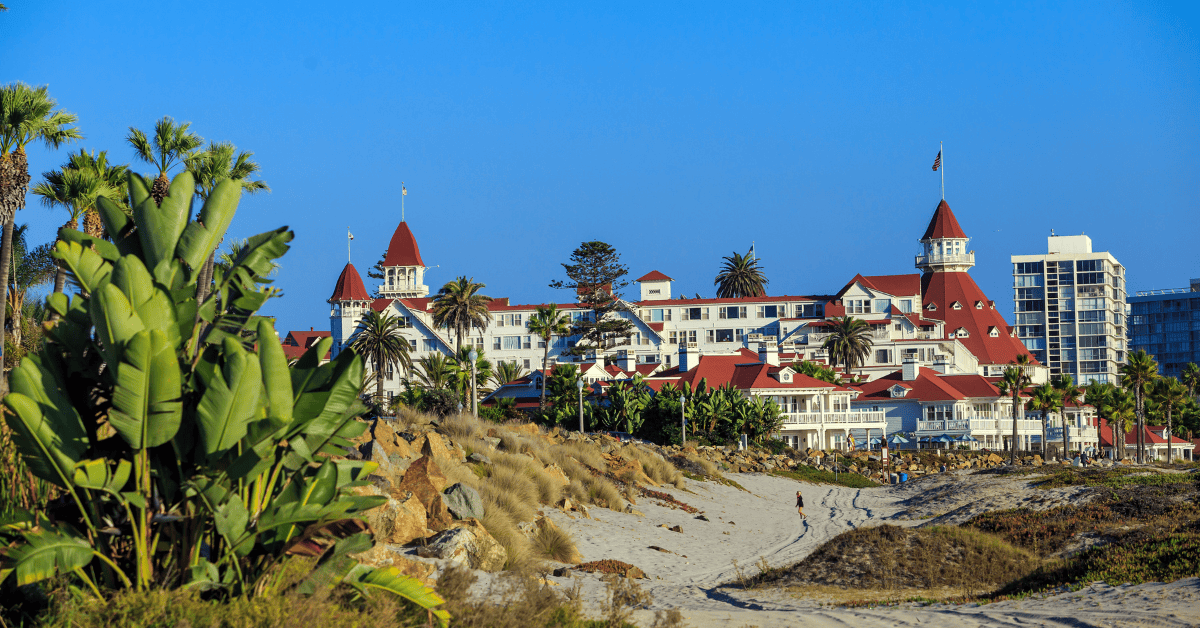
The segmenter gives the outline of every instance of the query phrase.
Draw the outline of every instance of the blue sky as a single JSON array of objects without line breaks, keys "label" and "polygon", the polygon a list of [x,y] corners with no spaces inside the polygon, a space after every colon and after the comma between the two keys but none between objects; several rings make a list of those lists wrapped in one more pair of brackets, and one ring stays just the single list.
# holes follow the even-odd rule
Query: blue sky
[{"label": "blue sky", "polygon": [[[245,198],[230,233],[240,238],[285,224],[297,232],[277,283],[286,293],[265,311],[279,317],[279,329],[328,329],[328,297],[346,257],[346,227],[354,231],[354,263],[363,272],[381,256],[400,217],[400,181],[407,182],[407,219],[419,240],[432,289],[462,273],[487,284],[486,293],[528,303],[568,297],[546,287],[579,241],[601,239],[619,249],[633,279],[655,268],[676,279],[675,292],[711,296],[721,257],[756,244],[774,294],[832,294],[854,275],[911,273],[917,242],[940,196],[938,175],[930,169],[940,141],[946,141],[946,196],[977,251],[974,278],[1012,320],[1010,255],[1044,253],[1046,235],[1086,233],[1127,266],[1131,291],[1183,286],[1200,272],[1198,200],[1200,196],[1200,36],[1196,9],[1172,3],[927,3],[483,3],[125,2],[119,10],[103,3],[8,0],[9,12],[0,14],[0,80],[47,84],[62,107],[79,115],[84,147],[132,160],[123,138],[129,125],[147,129],[163,114],[187,121],[206,139],[227,140],[254,152],[273,193]],[[48,240],[65,218],[31,198],[17,221],[31,223],[34,239]],[[29,156],[35,174],[57,166],[67,155],[37,148]]]}]

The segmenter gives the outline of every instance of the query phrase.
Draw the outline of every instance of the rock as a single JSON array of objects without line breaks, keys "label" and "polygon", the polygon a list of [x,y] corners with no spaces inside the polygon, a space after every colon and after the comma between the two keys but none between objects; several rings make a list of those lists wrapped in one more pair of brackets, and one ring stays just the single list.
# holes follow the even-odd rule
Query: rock
[{"label": "rock", "polygon": [[559,508],[564,511],[571,511],[575,509],[573,502],[567,497],[563,497],[555,506]]},{"label": "rock", "polygon": [[378,472],[382,475],[387,476],[394,472],[393,467],[385,451],[377,441],[371,441],[362,445],[360,449],[363,459],[377,463],[378,467]]},{"label": "rock", "polygon": [[394,475],[402,475],[413,462],[413,458],[401,456],[400,454],[391,454],[387,457],[391,465],[391,473]]},{"label": "rock", "polygon": [[696,515],[695,519],[707,522],[710,520],[704,515],[702,514],[697,516]]},{"label": "rock", "polygon": [[447,560],[474,569],[492,572],[502,569],[507,558],[507,554],[503,547],[496,541],[476,519],[470,519],[463,521],[455,522],[453,527],[437,534],[423,547],[418,550],[418,556]]},{"label": "rock", "polygon": [[344,453],[342,454],[349,460],[362,460],[362,455],[360,451],[356,448],[347,446],[348,447],[341,447]]},{"label": "rock", "polygon": [[470,454],[470,456],[466,459],[470,462],[481,464],[489,465],[493,464],[489,457],[477,452]]},{"label": "rock", "polygon": [[453,519],[441,496],[442,490],[446,487],[447,480],[431,457],[423,456],[410,465],[399,484],[393,491],[393,495],[406,491],[411,492],[425,508],[430,528],[436,530],[444,529]]},{"label": "rock", "polygon": [[667,529],[671,531],[679,533],[682,533],[682,526],[680,525],[676,525]]},{"label": "rock", "polygon": [[351,556],[361,563],[373,567],[392,567],[397,569],[403,574],[415,578],[427,586],[433,586],[436,582],[435,576],[437,569],[436,565],[429,563],[409,558],[382,543],[377,543],[371,550]]},{"label": "rock", "polygon": [[[370,525],[379,544],[403,545],[427,535],[428,524],[425,508],[411,492],[398,493],[391,491],[387,502],[380,506],[369,510],[359,515]],[[378,495],[387,494],[372,486],[353,487],[352,492],[357,495]]]},{"label": "rock", "polygon": [[484,515],[484,507],[480,494],[472,487],[459,483],[448,487],[441,496],[449,512],[457,519],[482,519]]},{"label": "rock", "polygon": [[367,476],[366,480],[374,486],[384,492],[387,492],[391,487],[391,482],[385,477],[375,474],[371,474]]},{"label": "rock", "polygon": [[570,567],[560,567],[552,571],[552,575],[556,577],[568,577],[570,574]]},{"label": "rock", "polygon": [[435,459],[448,460],[461,460],[461,458],[453,453],[441,435],[436,433],[431,433],[426,435],[426,439],[421,451],[424,455]]},{"label": "rock", "polygon": [[547,474],[559,482],[564,486],[570,485],[570,480],[557,464],[551,464],[545,467]]},{"label": "rock", "polygon": [[375,441],[379,443],[390,458],[393,454],[403,458],[412,458],[414,454],[409,445],[407,440],[396,434],[389,422],[381,420],[376,420],[373,427],[372,432]]},{"label": "rock", "polygon": [[588,507],[584,504],[578,504],[576,507],[577,510],[584,518],[591,519]]}]

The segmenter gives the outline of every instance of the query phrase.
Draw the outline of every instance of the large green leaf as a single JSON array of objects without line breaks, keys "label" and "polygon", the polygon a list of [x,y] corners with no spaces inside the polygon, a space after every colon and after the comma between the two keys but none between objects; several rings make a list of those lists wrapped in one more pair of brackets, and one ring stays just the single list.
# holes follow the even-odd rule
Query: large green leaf
[{"label": "large green leaf", "polygon": [[139,226],[138,233],[147,267],[154,268],[164,261],[168,261],[175,256],[178,241],[189,219],[192,199],[195,195],[195,182],[191,173],[185,169],[172,180],[167,196],[163,200],[161,205],[156,205],[152,198],[148,198],[133,207],[133,216]]},{"label": "large green leaf", "polygon": [[365,566],[360,566],[352,571],[346,581],[349,584],[356,584],[368,590],[384,591],[405,599],[430,612],[443,628],[449,626],[450,614],[443,609],[436,609],[445,602],[437,593],[414,578],[404,575],[396,567],[378,568],[373,569]]},{"label": "large green leaf", "polygon": [[166,332],[159,330],[143,330],[135,335],[126,346],[116,372],[116,386],[114,390],[109,421],[125,441],[135,450],[159,446],[171,440],[178,431],[182,420],[181,373],[174,347]]},{"label": "large green leaf", "polygon": [[213,372],[197,409],[199,429],[205,452],[210,456],[231,448],[246,434],[249,421],[264,417],[257,416],[260,410],[259,403],[262,392],[261,370],[257,359],[245,351],[237,341],[228,338],[223,344],[224,364],[222,368]]},{"label": "large green leaf", "polygon": [[64,227],[59,229],[59,236],[61,240],[68,242],[75,242],[93,250],[106,260],[112,262],[116,261],[121,255],[117,247],[110,242],[103,239],[92,236],[78,230],[70,229]]},{"label": "large green leaf", "polygon": [[138,316],[146,329],[156,329],[166,331],[174,344],[178,331],[173,304],[169,294],[159,288],[141,261],[137,257],[127,256],[116,263],[111,277],[111,283],[119,288],[126,297],[131,308]]},{"label": "large green leaf", "polygon": [[91,460],[84,460],[77,464],[73,473],[73,480],[75,485],[82,488],[107,491],[111,493],[119,493],[129,479],[132,469],[132,464],[127,460],[118,460],[115,468],[111,466],[109,460],[101,459],[93,459]]},{"label": "large green leaf", "polygon": [[94,292],[91,297],[92,303],[89,309],[97,338],[100,342],[107,364],[114,365],[119,362],[124,345],[132,339],[134,335],[146,328],[121,289],[107,282],[100,290]]},{"label": "large green leaf", "polygon": [[259,320],[257,328],[258,351],[268,404],[268,413],[289,423],[293,416],[293,402],[291,377],[284,352],[270,320],[264,318]]},{"label": "large green leaf", "polygon": [[73,571],[87,565],[95,553],[86,540],[52,531],[36,531],[22,535],[24,543],[7,547],[0,551],[0,582],[11,574],[15,575],[17,585],[22,586],[50,578],[61,573]]},{"label": "large green leaf", "polygon": [[188,223],[179,239],[175,254],[182,258],[189,267],[195,270],[204,262],[223,236],[236,210],[242,187],[241,180],[226,179],[216,186],[200,211],[199,220]]},{"label": "large green leaf", "polygon": [[102,285],[107,282],[112,270],[111,264],[105,260],[96,252],[78,242],[69,242],[64,240],[56,243],[52,254],[55,259],[59,260],[70,274],[78,283],[82,289],[93,294]]},{"label": "large green leaf", "polygon": [[31,471],[39,477],[65,488],[71,487],[74,467],[83,457],[89,446],[87,433],[82,420],[53,371],[41,367],[42,361],[39,356],[27,356],[11,375],[11,393],[4,398],[4,403],[12,412],[7,415],[8,424],[14,429],[14,439]]}]

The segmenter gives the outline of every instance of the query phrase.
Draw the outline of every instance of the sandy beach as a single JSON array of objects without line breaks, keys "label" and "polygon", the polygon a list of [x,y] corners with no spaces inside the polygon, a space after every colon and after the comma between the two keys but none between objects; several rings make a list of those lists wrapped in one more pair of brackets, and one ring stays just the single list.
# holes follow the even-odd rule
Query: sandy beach
[{"label": "sandy beach", "polygon": [[[635,508],[643,515],[591,509],[591,519],[550,509],[546,515],[572,534],[585,561],[613,559],[636,565],[648,575],[640,585],[653,596],[652,606],[636,615],[640,625],[650,625],[654,610],[680,609],[691,626],[795,626],[891,625],[974,626],[1200,626],[1200,578],[1173,583],[1115,587],[1099,584],[1061,595],[982,605],[914,605],[857,609],[829,606],[852,599],[844,590],[785,591],[724,586],[737,581],[739,568],[746,574],[757,574],[760,559],[775,568],[802,560],[824,542],[849,529],[886,523],[908,526],[965,520],[969,513],[1015,507],[1047,508],[1086,499],[1077,488],[1047,492],[1029,487],[1029,477],[1000,478],[947,474],[896,487],[857,489],[801,483],[764,474],[728,474],[746,490],[711,482],[687,481],[687,490],[663,489],[680,501],[700,510],[708,521],[650,498],[640,498]],[[586,601],[602,599],[605,588],[598,575],[574,572],[549,579],[566,588],[579,581]],[[806,520],[797,515],[793,497],[797,489],[804,491]],[[679,525],[682,533],[667,529]]]}]

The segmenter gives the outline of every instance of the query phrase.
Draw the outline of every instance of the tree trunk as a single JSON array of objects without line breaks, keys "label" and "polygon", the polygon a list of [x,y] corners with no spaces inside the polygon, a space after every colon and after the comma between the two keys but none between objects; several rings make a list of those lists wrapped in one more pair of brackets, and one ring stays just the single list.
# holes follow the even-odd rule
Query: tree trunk
[{"label": "tree trunk", "polygon": [[547,371],[548,364],[549,338],[545,339],[546,346],[544,349],[544,353],[542,369],[542,376],[539,409],[544,411],[546,404],[546,381],[548,376]]},{"label": "tree trunk", "polygon": [[1070,427],[1067,422],[1067,415],[1064,408],[1060,410],[1060,411],[1064,432],[1063,431],[1064,449],[1070,457],[1071,454],[1070,439],[1069,431]]},{"label": "tree trunk", "polygon": [[384,374],[381,368],[381,355],[377,352],[373,359],[376,375],[376,400],[378,404],[382,405],[383,399],[383,378]]},{"label": "tree trunk", "polygon": [[1118,442],[1118,432],[1116,423],[1111,423],[1112,438],[1113,448],[1113,460],[1116,461],[1120,459],[1119,453]]},{"label": "tree trunk", "polygon": [[214,263],[215,249],[208,257],[206,261],[201,268],[198,277],[196,296],[198,305],[208,298],[212,290],[212,283],[214,267]]},{"label": "tree trunk", "polygon": [[1017,454],[1018,432],[1018,414],[1019,390],[1014,387],[1012,412],[1013,418],[1013,428],[1010,455],[1010,464],[1015,464]]},{"label": "tree trunk", "polygon": [[[0,303],[7,303],[8,293],[8,277],[10,270],[12,250],[12,240],[14,221],[14,214],[10,214],[3,224],[2,235],[0,242],[0,278],[4,278],[0,283]],[[5,394],[9,391],[4,351],[7,337],[6,328],[6,307],[0,307],[0,395]]]},{"label": "tree trunk", "polygon": [[1167,407],[1167,431],[1166,435],[1167,439],[1167,461],[1168,465],[1172,464],[1173,459],[1172,454],[1172,414],[1170,406]]},{"label": "tree trunk", "polygon": [[1041,449],[1043,458],[1047,458],[1048,430],[1048,413],[1043,410],[1042,431],[1042,438]]},{"label": "tree trunk", "polygon": [[1136,424],[1137,428],[1136,443],[1137,447],[1136,460],[1138,464],[1143,464],[1145,461],[1143,438],[1143,416],[1144,410],[1142,394],[1143,388],[1139,381],[1135,386],[1136,404]]}]

